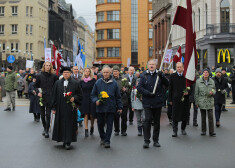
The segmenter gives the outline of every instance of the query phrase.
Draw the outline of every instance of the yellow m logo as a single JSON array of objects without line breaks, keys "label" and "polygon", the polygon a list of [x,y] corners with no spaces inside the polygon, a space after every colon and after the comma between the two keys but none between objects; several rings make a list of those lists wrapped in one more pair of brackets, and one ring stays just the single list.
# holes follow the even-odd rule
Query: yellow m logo
[{"label": "yellow m logo", "polygon": [[225,62],[226,58],[226,53],[228,53],[228,63],[232,62],[231,61],[231,58],[229,50],[227,49],[224,51],[222,48],[219,52],[218,57],[217,61],[218,59],[218,63],[222,62],[220,61],[221,57],[221,52],[223,57],[223,62]]}]

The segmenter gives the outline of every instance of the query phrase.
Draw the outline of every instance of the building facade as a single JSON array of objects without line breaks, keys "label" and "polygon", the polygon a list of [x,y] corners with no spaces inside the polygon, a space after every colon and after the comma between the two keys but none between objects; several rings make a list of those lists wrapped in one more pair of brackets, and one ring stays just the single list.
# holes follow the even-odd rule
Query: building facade
[{"label": "building facade", "polygon": [[91,29],[90,29],[88,25],[86,25],[85,28],[86,29],[85,34],[85,52],[87,60],[88,67],[92,67],[93,63],[95,59],[95,45],[94,34]]},{"label": "building facade", "polygon": [[[219,67],[225,67],[230,68],[234,65],[235,53],[235,2],[232,0],[192,0],[193,17],[193,21],[195,29],[197,36],[196,40],[197,40],[198,69],[202,69],[206,67],[210,67],[214,66]],[[182,42],[182,52],[186,51],[185,50],[185,30],[177,26],[173,29],[172,40],[172,46],[175,51],[178,47]],[[172,3],[172,16],[174,19],[174,15],[177,5],[174,0]]]},{"label": "building facade", "polygon": [[[171,26],[171,8],[172,4],[171,1],[173,0],[153,0],[152,5],[153,3],[153,15],[152,19],[153,25],[153,56],[158,60],[158,64],[157,67],[160,67],[160,65],[164,52],[168,38]],[[170,40],[168,48],[171,48],[171,42]],[[167,65],[166,65],[164,66],[169,66]]]},{"label": "building facade", "polygon": [[111,64],[109,65],[116,64],[127,66],[130,65],[138,67],[146,67],[146,64],[149,59],[152,58],[152,25],[150,21],[152,17],[152,0],[130,0],[126,1],[116,0],[97,0],[96,10],[97,14],[96,31],[96,59],[95,64]]},{"label": "building facade", "polygon": [[48,40],[48,1],[44,0],[28,1],[18,0],[10,1],[4,0],[0,2],[0,45],[1,43],[0,51],[2,58],[0,66],[6,68],[9,64],[6,60],[9,55],[13,55],[17,60],[12,64],[15,69],[25,68],[26,60],[35,60],[35,68],[39,70],[42,59],[44,55],[44,37]]}]

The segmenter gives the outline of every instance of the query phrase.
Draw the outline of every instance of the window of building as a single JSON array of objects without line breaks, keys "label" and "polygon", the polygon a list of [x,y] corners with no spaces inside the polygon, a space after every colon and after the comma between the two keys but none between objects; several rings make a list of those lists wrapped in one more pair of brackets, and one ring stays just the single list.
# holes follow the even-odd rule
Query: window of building
[{"label": "window of building", "polygon": [[33,16],[33,7],[30,7],[30,16]]},{"label": "window of building", "polygon": [[221,29],[221,33],[225,33],[229,32],[230,16],[230,5],[229,0],[222,0],[220,6],[220,18],[221,16],[220,20],[221,26],[220,25]]},{"label": "window of building", "polygon": [[138,64],[138,2],[140,1],[136,0],[131,0],[131,64],[135,64],[134,65]]},{"label": "window of building", "polygon": [[110,39],[119,39],[119,29],[108,29],[107,32],[107,38]]},{"label": "window of building", "polygon": [[100,22],[104,21],[104,12],[98,12],[97,15],[97,21]]},{"label": "window of building", "polygon": [[207,4],[205,4],[205,8],[206,16],[206,26],[208,23],[208,9]]},{"label": "window of building", "polygon": [[30,43],[30,51],[32,54],[33,48],[33,43]]},{"label": "window of building", "polygon": [[26,53],[28,53],[29,49],[28,51],[29,47],[28,49],[29,46],[29,43],[26,43]]},{"label": "window of building", "polygon": [[15,51],[18,52],[18,43],[16,43],[15,46]]},{"label": "window of building", "polygon": [[119,17],[119,13],[121,12],[117,11],[108,11],[107,14],[107,20],[110,21],[119,21],[120,20]]},{"label": "window of building", "polygon": [[200,13],[200,8],[198,8],[198,27],[199,29],[197,30],[200,30],[200,23],[201,20],[200,16],[201,18]]},{"label": "window of building", "polygon": [[28,16],[29,11],[29,7],[27,5],[26,7],[26,16]]},{"label": "window of building", "polygon": [[149,0],[149,2],[152,2],[152,0]]},{"label": "window of building", "polygon": [[2,46],[2,51],[5,52],[5,43],[3,43]]},{"label": "window of building", "polygon": [[104,57],[104,48],[99,48],[97,49],[98,55],[98,57]]},{"label": "window of building", "polygon": [[103,40],[104,38],[104,30],[98,30],[97,33],[97,39],[99,40]]},{"label": "window of building", "polygon": [[149,20],[153,19],[152,18],[152,10],[149,10]]},{"label": "window of building", "polygon": [[0,34],[4,34],[4,31],[5,25],[0,25]]},{"label": "window of building", "polygon": [[119,48],[107,48],[107,56],[110,57],[119,57]]},{"label": "window of building", "polygon": [[97,0],[97,4],[101,4],[104,3],[104,0]]},{"label": "window of building", "polygon": [[12,27],[12,34],[17,34],[17,30],[18,26],[17,24],[13,24]]},{"label": "window of building", "polygon": [[13,54],[14,50],[14,43],[11,43],[11,51]]},{"label": "window of building", "polygon": [[120,0],[107,0],[107,3],[116,3],[120,2]]},{"label": "window of building", "polygon": [[12,16],[17,16],[18,14],[18,7],[16,6],[12,6]]},{"label": "window of building", "polygon": [[30,33],[32,36],[33,30],[33,25],[30,25]]},{"label": "window of building", "polygon": [[0,6],[0,16],[4,16],[4,12],[5,14],[4,9],[6,8],[2,6],[1,8]]},{"label": "window of building", "polygon": [[149,57],[152,57],[153,55],[153,51],[152,47],[149,47]]},{"label": "window of building", "polygon": [[149,30],[149,39],[152,39],[153,37],[153,29],[151,27]]},{"label": "window of building", "polygon": [[26,25],[26,35],[27,35],[29,31],[28,32],[29,28],[29,25]]}]

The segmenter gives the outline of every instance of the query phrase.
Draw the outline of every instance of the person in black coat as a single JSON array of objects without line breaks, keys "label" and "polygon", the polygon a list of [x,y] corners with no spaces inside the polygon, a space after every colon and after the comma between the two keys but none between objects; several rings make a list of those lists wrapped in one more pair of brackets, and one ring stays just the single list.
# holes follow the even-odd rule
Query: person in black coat
[{"label": "person in black coat", "polygon": [[33,80],[32,81],[29,85],[29,91],[28,89],[29,98],[30,102],[29,113],[33,113],[34,117],[34,121],[39,122],[40,120],[40,111],[39,98],[36,94],[36,92],[34,87],[36,80],[36,76],[33,76]]},{"label": "person in black coat", "polygon": [[[63,146],[68,150],[70,149],[71,142],[76,142],[77,140],[77,110],[76,106],[81,104],[82,100],[82,91],[79,83],[73,79],[71,77],[71,69],[68,67],[64,67],[61,72],[62,74],[63,72],[63,78],[60,80],[56,81],[56,82],[53,88],[51,105],[53,113],[55,114],[54,126],[53,131],[52,140],[59,142],[63,142]],[[70,97],[66,97],[66,93],[71,93]]]},{"label": "person in black coat", "polygon": [[[168,86],[169,82],[168,81],[165,77],[162,72],[156,70],[156,61],[151,59],[148,63],[148,70],[141,75],[140,81],[137,87],[138,93],[139,91],[142,95],[142,101],[145,114],[144,129],[144,143],[143,148],[149,148],[151,133],[151,127],[152,119],[154,122],[153,139],[155,148],[156,147],[160,147],[159,141],[160,125],[161,110],[163,105],[163,85]],[[153,93],[153,91],[158,75],[159,79],[157,87],[155,93]]]},{"label": "person in black coat", "polygon": [[[178,62],[176,66],[177,72],[175,73],[170,76],[169,93],[169,101],[171,105],[172,103],[172,111],[173,129],[173,133],[172,137],[177,137],[178,126],[178,122],[182,121],[181,127],[182,135],[187,135],[186,131],[185,131],[187,123],[187,121],[189,117],[189,92],[183,93],[186,88],[186,79],[183,75],[183,64],[180,62]],[[182,98],[184,95],[184,100],[182,100]]]},{"label": "person in black coat", "polygon": [[51,100],[52,90],[55,83],[58,79],[58,77],[54,74],[53,73],[53,67],[51,63],[49,62],[45,62],[43,65],[41,74],[37,75],[36,80],[35,86],[37,94],[40,98],[41,96],[43,100],[43,106],[39,106],[41,107],[41,118],[44,130],[43,131],[42,135],[46,137],[44,138],[49,138],[49,132],[48,132],[50,127],[51,105]]},{"label": "person in black coat", "polygon": [[233,66],[233,70],[230,76],[232,88],[232,100],[231,104],[235,104],[235,66]]},{"label": "person in black coat", "polygon": [[[128,70],[128,74],[124,75],[124,78],[127,78],[131,85],[131,88],[136,85],[136,79],[137,79],[134,74],[135,72],[135,68],[133,67],[129,67]],[[129,104],[128,109],[129,107],[129,124],[132,125],[133,125],[133,121],[134,113],[132,110],[131,101],[130,93],[129,95],[128,104]]]},{"label": "person in black coat", "polygon": [[222,105],[225,104],[225,97],[226,89],[228,86],[228,84],[227,79],[222,76],[221,70],[222,69],[218,68],[216,70],[216,76],[212,79],[214,79],[216,89],[216,93],[214,97],[215,112],[216,122],[216,126],[219,127],[220,125],[220,117],[222,109]]},{"label": "person in black coat", "polygon": [[88,119],[90,119],[91,123],[90,131],[90,135],[93,135],[94,131],[94,120],[96,116],[96,107],[95,103],[93,103],[90,96],[93,88],[96,81],[94,77],[94,75],[93,71],[89,68],[85,68],[83,72],[82,81],[81,79],[80,83],[83,93],[83,99],[82,101],[80,110],[83,117],[84,117],[85,133],[85,137],[87,137],[89,136],[88,131]]}]

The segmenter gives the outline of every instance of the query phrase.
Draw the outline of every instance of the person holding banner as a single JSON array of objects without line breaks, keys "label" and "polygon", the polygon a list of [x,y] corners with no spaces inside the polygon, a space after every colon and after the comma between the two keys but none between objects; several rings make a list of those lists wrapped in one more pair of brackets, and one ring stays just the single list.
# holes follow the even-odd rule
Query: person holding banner
[{"label": "person holding banner", "polygon": [[[40,107],[41,107],[41,118],[44,130],[43,131],[42,135],[46,137],[44,138],[49,138],[49,134],[51,110],[51,100],[52,90],[55,83],[58,79],[58,78],[53,72],[53,67],[51,63],[49,62],[45,62],[43,65],[41,74],[37,75],[36,80],[34,87],[37,88],[36,91],[37,95],[41,98],[42,102],[40,103],[42,103]],[[39,91],[40,89],[38,88],[41,88],[41,92]]]},{"label": "person holding banner", "polygon": [[[169,82],[161,71],[156,70],[156,61],[151,59],[148,63],[148,70],[144,72],[141,76],[139,84],[137,87],[138,92],[142,94],[142,101],[144,109],[145,114],[144,129],[143,128],[144,134],[144,143],[143,148],[149,148],[151,133],[151,127],[152,119],[154,122],[153,139],[154,143],[153,146],[156,147],[160,147],[159,141],[160,125],[161,110],[163,105],[163,94],[162,89],[163,91],[163,85],[168,86]],[[158,75],[159,79],[157,87],[155,93],[153,93],[153,91]]]}]

